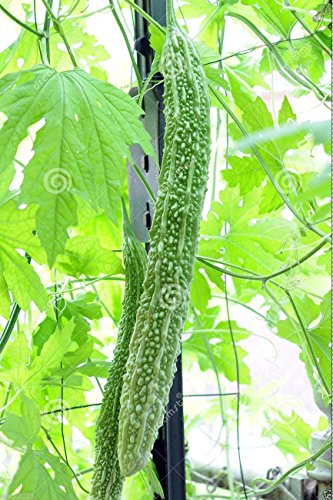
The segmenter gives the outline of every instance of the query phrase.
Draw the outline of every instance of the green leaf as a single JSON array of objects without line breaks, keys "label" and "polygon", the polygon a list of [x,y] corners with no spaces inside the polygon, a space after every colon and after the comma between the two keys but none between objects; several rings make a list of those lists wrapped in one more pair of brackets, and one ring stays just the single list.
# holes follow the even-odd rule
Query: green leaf
[{"label": "green leaf", "polygon": [[7,382],[11,382],[15,387],[21,388],[28,375],[28,369],[27,367],[30,361],[31,351],[27,338],[23,331],[19,331],[17,335],[12,337],[7,344],[2,356],[0,369],[3,377]]},{"label": "green leaf", "polygon": [[223,73],[220,69],[211,67],[212,66],[205,66],[204,69],[206,76],[209,81],[215,85],[217,85],[227,91],[229,91],[230,87],[228,83],[222,76]]},{"label": "green leaf", "polygon": [[[90,291],[83,294],[80,294],[72,300],[66,300],[63,298],[57,301],[57,307],[59,323],[64,323],[63,318],[66,318],[65,323],[73,318],[75,325],[72,334],[72,340],[78,344],[79,346],[88,342],[88,333],[90,330],[91,326],[88,320],[99,319],[102,317],[101,305],[95,302],[96,295]],[[33,343],[37,348],[37,353],[39,356],[44,345],[54,332],[57,326],[56,318],[47,316],[37,327],[33,335]]]},{"label": "green leaf", "polygon": [[33,300],[41,311],[46,305],[48,298],[47,294],[39,278],[32,265],[28,264],[27,259],[17,252],[17,249],[23,250],[40,263],[43,261],[43,253],[38,238],[34,236],[36,207],[30,207],[23,209],[18,209],[15,204],[14,200],[10,200],[0,206],[0,290],[2,290],[0,302],[0,314],[8,319],[10,310],[10,304],[8,292],[11,291],[15,300],[23,310],[27,310]]},{"label": "green leaf", "polygon": [[29,367],[29,374],[26,381],[37,383],[41,381],[44,377],[49,376],[52,372],[58,368],[63,357],[68,351],[72,342],[72,334],[75,326],[73,318],[61,329],[58,327],[45,343],[39,356],[36,356]]},{"label": "green leaf", "polygon": [[[233,382],[237,380],[237,375],[235,359],[235,354],[232,335],[236,344],[237,354],[240,365],[240,382],[244,384],[249,384],[251,380],[249,368],[245,363],[244,359],[247,355],[246,351],[238,345],[240,341],[246,339],[251,334],[246,330],[239,327],[235,321],[231,321],[231,332],[227,321],[214,325],[219,308],[208,308],[206,312],[200,319],[200,327],[196,322],[191,331],[192,335],[189,339],[183,342],[184,352],[193,359],[197,359],[201,370],[205,371],[214,367],[229,380]],[[214,359],[212,364],[211,356]]]},{"label": "green leaf", "polygon": [[[253,98],[249,93],[230,71],[228,72],[232,95],[242,115],[242,124],[247,134],[245,138],[235,124],[230,125],[229,132],[236,141],[236,146],[231,151],[232,156],[228,156],[228,161],[231,168],[223,172],[223,177],[231,187],[239,185],[241,194],[247,194],[255,187],[261,186],[267,178],[266,172],[251,147],[255,147],[265,164],[266,169],[276,178],[281,190],[293,200],[299,202],[298,197],[297,182],[295,188],[289,180],[289,172],[285,166],[285,157],[287,152],[294,149],[299,149],[301,143],[305,139],[298,129],[295,135],[288,136],[288,140],[284,137],[279,137],[279,131],[284,128],[276,130],[272,116],[267,107],[266,103],[259,97]],[[283,202],[272,184],[269,180],[267,186],[263,191],[263,195],[260,199],[260,208],[262,212],[275,210],[281,206]],[[280,124],[287,120],[294,120],[294,115],[288,101],[284,99],[279,117]],[[239,149],[238,143],[247,144],[246,155],[234,155],[235,148]],[[254,135],[255,141],[250,140]],[[270,132],[265,134],[266,128]]]},{"label": "green leaf", "polygon": [[[72,474],[68,467],[60,461],[57,457],[53,455],[45,448],[39,451],[28,450],[22,458],[17,471],[14,476],[9,486],[8,492],[11,498],[22,498],[22,495],[32,497],[36,500],[59,500],[57,499],[73,500],[78,498],[73,489],[71,482]],[[48,463],[52,467],[48,469],[44,466]],[[14,492],[19,489],[19,494]]]},{"label": "green leaf", "polygon": [[67,352],[64,356],[62,362],[61,376],[64,380],[71,374],[75,372],[78,366],[83,364],[90,358],[93,351],[94,343],[94,339],[90,338],[86,343],[78,347],[75,351]]},{"label": "green leaf", "polygon": [[130,477],[126,478],[125,484],[124,486],[123,495],[126,500],[150,500],[154,497],[154,493],[157,493],[163,500],[164,495],[156,473],[155,466],[151,460],[143,470],[136,474]]},{"label": "green leaf", "polygon": [[161,55],[163,50],[163,48],[165,41],[165,34],[163,33],[157,28],[154,25],[150,24],[149,27],[150,37],[149,41],[152,48],[157,54]]},{"label": "green leaf", "polygon": [[213,5],[207,2],[200,0],[184,0],[184,6],[182,6],[182,14],[188,18],[194,18],[203,16],[207,17],[214,13],[215,9]]},{"label": "green leaf", "polygon": [[57,268],[68,275],[76,277],[83,275],[90,276],[97,276],[101,274],[115,275],[123,273],[123,267],[121,261],[114,252],[102,247],[97,239],[92,237],[77,236],[68,240],[66,245],[65,254],[59,257],[56,264]]},{"label": "green leaf", "polygon": [[308,77],[312,82],[317,83],[319,82],[325,70],[325,64],[322,50],[319,46],[316,41],[311,41],[311,38],[300,40],[295,40],[291,43],[279,44],[278,48],[282,56],[291,69],[296,70],[300,69],[306,73]]},{"label": "green leaf", "polygon": [[107,378],[109,373],[110,366],[110,362],[102,361],[90,361],[77,367],[75,371],[90,377]]},{"label": "green leaf", "polygon": [[20,394],[21,402],[20,408],[21,414],[20,416],[7,412],[5,421],[1,429],[4,434],[12,441],[14,446],[19,447],[26,447],[31,448],[37,435],[38,435],[41,425],[40,411],[38,406],[29,398],[23,393]]},{"label": "green leaf", "polygon": [[8,117],[0,132],[0,152],[4,172],[10,171],[14,173],[13,164],[18,145],[27,135],[30,126],[43,120],[34,142],[34,155],[24,170],[24,180],[20,198],[23,203],[36,203],[39,207],[37,214],[37,231],[48,256],[49,266],[53,264],[57,255],[63,252],[67,236],[67,228],[77,222],[75,194],[87,200],[96,209],[103,209],[112,220],[116,223],[119,197],[119,189],[124,170],[123,158],[130,155],[129,146],[139,142],[146,153],[154,155],[149,136],[139,119],[142,111],[128,95],[109,84],[98,80],[79,69],[60,73],[45,66],[36,66],[30,70],[8,75],[0,80],[0,111]]},{"label": "green leaf", "polygon": [[87,342],[88,336],[91,326],[88,320],[100,319],[103,315],[101,308],[101,305],[95,302],[96,294],[91,292],[87,292],[83,294],[80,294],[72,300],[60,300],[58,306],[61,311],[61,315],[68,319],[74,318],[75,324],[75,328],[73,332],[72,338],[79,346]]},{"label": "green leaf", "polygon": [[[258,0],[254,3],[250,0],[242,0],[242,4],[249,5],[256,12],[259,18],[265,23],[265,27],[270,30],[270,31],[280,35],[284,38],[288,38],[289,35],[293,27],[296,23],[296,19],[288,9],[281,9],[281,5],[279,3],[272,1],[273,2],[268,2],[264,0]],[[293,7],[295,8],[294,2]]]},{"label": "green leaf", "polygon": [[[223,261],[252,271],[260,275],[267,275],[281,268],[284,260],[290,258],[290,247],[297,232],[297,225],[279,216],[265,214],[264,218],[260,218],[258,202],[262,195],[262,188],[253,190],[242,198],[239,197],[239,191],[230,188],[220,192],[220,202],[214,203],[206,221],[202,222],[201,237],[199,251],[200,255]],[[234,282],[238,291],[247,289],[244,281],[235,278]],[[223,233],[223,226],[228,223],[226,234]],[[253,288],[253,294],[257,293]],[[243,272],[235,270],[240,274]]]},{"label": "green leaf", "polygon": [[[87,18],[73,19],[68,18],[62,22],[62,27],[66,34],[66,37],[72,49],[79,66],[94,76],[106,80],[107,78],[106,72],[102,63],[111,58],[109,53],[100,43],[95,36],[87,32],[86,22]],[[58,71],[70,70],[73,66],[69,56],[64,55],[63,46],[63,41],[55,29],[51,29],[50,36],[50,49],[52,66]],[[83,2],[82,6],[84,10],[86,7]]]},{"label": "green leaf", "polygon": [[0,74],[3,75],[8,73],[15,72],[19,69],[23,70],[35,65],[39,61],[38,44],[38,39],[34,34],[24,29],[23,29],[16,40],[4,50],[0,54]]},{"label": "green leaf", "polygon": [[[291,406],[290,402],[286,400],[287,406],[284,411],[272,407],[272,414],[278,418],[268,419],[268,427],[264,428],[263,435],[264,437],[279,438],[275,440],[275,444],[286,456],[291,455],[293,456],[295,461],[299,462],[307,458],[310,452],[310,441],[313,431],[312,427],[300,417]],[[282,398],[281,404],[277,403],[277,406],[284,407],[284,402]]]},{"label": "green leaf", "polygon": [[38,326],[36,330],[33,335],[33,343],[37,348],[37,354],[40,355],[42,348],[46,342],[54,332],[57,326],[57,321],[53,318],[47,316]]},{"label": "green leaf", "polygon": [[190,296],[191,302],[196,309],[203,313],[206,309],[209,301],[211,297],[211,293],[209,285],[207,280],[199,269],[198,265],[195,266],[194,278],[192,283]]},{"label": "green leaf", "polygon": [[251,333],[244,329],[239,327],[235,321],[231,321],[230,328],[228,322],[222,322],[217,325],[215,330],[219,332],[222,341],[214,345],[212,349],[220,371],[222,372],[227,379],[233,382],[237,380],[238,375],[237,371],[235,350],[232,341],[232,337],[235,339],[238,362],[240,367],[239,378],[241,384],[250,384],[251,380],[250,371],[244,360],[248,354],[246,350],[237,344],[240,340],[248,338]]},{"label": "green leaf", "polygon": [[[328,386],[331,386],[331,317],[330,308],[331,306],[330,293],[324,296],[320,306],[316,304],[307,296],[294,298],[295,303],[305,325],[307,337],[312,346]],[[310,362],[308,348],[304,333],[300,325],[297,320],[284,319],[278,322],[278,335],[296,344],[302,349],[301,358],[307,365],[308,369],[314,371]],[[316,326],[311,327],[313,322],[317,322]]]}]

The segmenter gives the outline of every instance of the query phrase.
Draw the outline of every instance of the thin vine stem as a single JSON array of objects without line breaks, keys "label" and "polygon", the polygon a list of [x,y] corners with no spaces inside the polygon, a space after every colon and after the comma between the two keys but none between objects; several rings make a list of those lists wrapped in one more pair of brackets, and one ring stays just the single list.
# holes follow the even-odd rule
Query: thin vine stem
[{"label": "thin vine stem", "polygon": [[[250,489],[251,496],[263,498],[262,497],[271,493],[288,480],[288,478],[316,460],[324,454],[328,450],[331,448],[330,438],[318,451],[306,459],[292,467],[287,471],[278,479],[274,481],[270,481],[266,479],[260,478],[255,478],[253,481],[254,486],[258,482],[269,484],[268,488],[262,488],[254,487]],[[195,498],[226,498],[230,499],[230,495],[229,497],[218,495],[211,494],[213,495],[199,495]],[[239,500],[245,499],[244,495],[239,496]]]},{"label": "thin vine stem", "polygon": [[106,13],[110,11],[110,5],[108,2],[108,4],[94,11],[88,12],[89,13],[79,15],[71,16],[67,13],[59,17],[59,20],[68,19],[68,18],[72,21],[81,19],[85,19],[93,16],[100,13]]},{"label": "thin vine stem", "polygon": [[261,489],[253,489],[252,494],[260,496],[267,495],[275,490],[279,486],[285,482],[288,478],[301,469],[307,466],[308,464],[313,462],[331,448],[330,438],[327,443],[326,443],[315,453],[308,458],[297,464],[291,468],[285,473],[277,480],[273,482],[268,481],[270,480],[260,478],[256,478],[253,480],[253,484],[259,481],[263,482],[264,481],[270,485],[269,487]]},{"label": "thin vine stem", "polygon": [[[313,351],[311,342],[309,338],[307,330],[302,321],[301,327],[307,344],[311,346],[310,355],[311,353],[311,360],[316,368],[323,387],[324,387],[326,392],[329,397],[330,395],[330,390],[316,358],[314,351]],[[289,291],[285,287],[274,281],[272,279],[268,280],[261,279],[264,288],[267,294],[272,297],[272,291],[271,293],[267,286],[267,283],[271,283],[283,291],[287,296],[290,299],[291,296]],[[228,270],[219,268],[219,267],[209,263],[210,262],[203,263],[224,274],[237,278],[244,278],[244,276],[238,274]],[[298,319],[300,322],[301,318],[294,302],[290,302]],[[294,321],[287,312],[283,309],[279,301],[272,299],[277,303],[281,310],[285,313],[287,317]],[[231,265],[229,266],[242,269],[238,266],[233,265],[224,263],[224,265]],[[259,277],[255,272],[252,277]],[[252,272],[250,271],[244,269],[247,272]],[[248,275],[245,279],[249,279]]]},{"label": "thin vine stem", "polygon": [[[146,78],[142,87],[141,91],[138,96],[138,103],[140,107],[142,107],[144,98],[146,94],[150,90],[149,86],[152,80],[158,71],[159,67],[160,57],[158,54],[155,54],[150,73],[149,74]],[[162,82],[160,81],[157,83],[159,84]]]},{"label": "thin vine stem", "polygon": [[317,34],[317,33],[312,31],[311,29],[298,13],[297,13],[295,9],[293,9],[288,0],[286,0],[287,5],[290,7],[289,9],[292,14],[297,20],[301,25],[317,43],[321,48],[324,52],[325,52],[331,57],[332,53],[331,52],[326,45],[325,45]]},{"label": "thin vine stem", "polygon": [[[249,305],[230,297],[228,297],[228,301],[236,304],[241,306],[257,315],[258,316],[262,319],[266,321],[267,321],[267,317],[266,316],[250,306]],[[227,300],[225,294],[224,296],[219,294],[213,294],[212,297],[214,298],[218,298],[222,299]]]},{"label": "thin vine stem", "polygon": [[88,474],[94,471],[95,470],[94,467],[89,467],[91,468],[88,468],[78,472],[77,475],[78,477],[81,476]]},{"label": "thin vine stem", "polygon": [[131,161],[131,164],[135,171],[138,176],[145,187],[149,194],[149,195],[153,201],[156,201],[156,197],[152,189],[147,180],[142,172],[142,169],[133,161]]},{"label": "thin vine stem", "polygon": [[[218,153],[219,149],[218,147],[221,127],[222,123],[221,115],[221,111],[218,107],[217,110],[216,133],[215,151],[214,154],[213,166],[212,181],[211,206],[215,200],[216,192],[217,177],[217,173]],[[222,28],[220,36],[218,42],[219,48],[219,52],[222,57],[223,51],[223,46],[225,31],[225,23]],[[223,71],[223,57],[218,63],[220,70]],[[227,145],[228,150],[229,139],[228,132],[226,135]],[[228,121],[228,116],[226,112],[226,117],[227,123]],[[226,127],[228,128],[228,122]]]},{"label": "thin vine stem", "polygon": [[312,83],[302,80],[287,64],[284,60],[280,53],[276,48],[274,44],[273,46],[270,41],[251,21],[244,16],[235,12],[227,12],[226,15],[233,18],[237,19],[247,25],[265,44],[269,48],[273,54],[275,58],[281,73],[289,82],[295,85],[295,82],[310,90],[315,92],[315,93],[319,99],[326,97],[321,90],[317,86]]},{"label": "thin vine stem", "polygon": [[313,347],[308,334],[308,330],[305,326],[303,320],[299,311],[291,294],[287,289],[285,292],[288,297],[297,318],[300,326],[302,330],[307,346],[309,350],[311,359],[313,364],[316,368],[319,376],[324,386],[326,392],[329,397],[330,393],[330,388],[327,383],[325,378]]},{"label": "thin vine stem", "polygon": [[[316,356],[306,328],[303,322],[296,305],[289,291],[284,288],[280,286],[278,287],[285,293],[288,298],[291,305],[295,313],[302,331],[304,337],[299,336],[301,342],[305,341],[308,347],[310,355],[308,355],[312,364],[316,369],[320,380],[322,385],[325,390],[328,397],[330,397],[331,393],[330,389],[327,384]],[[262,285],[264,289],[267,294],[292,323],[296,324],[295,320],[282,305],[280,300],[279,301],[268,287],[266,282]]]},{"label": "thin vine stem", "polygon": [[86,493],[89,494],[90,492],[83,487],[75,472],[69,463],[62,455],[60,451],[57,447],[52,438],[48,430],[43,426],[41,426],[41,428],[44,432],[48,441],[49,441],[54,450],[58,455],[63,462],[67,465],[81,490],[82,490]]},{"label": "thin vine stem", "polygon": [[[80,2],[82,0],[75,0],[72,4],[68,11],[64,12],[64,14],[58,15],[58,19],[61,21],[65,20],[70,17],[72,13],[73,13]],[[59,9],[61,6],[61,0],[59,3]],[[72,16],[71,19],[75,19],[76,17]],[[109,9],[109,6],[108,7]]]},{"label": "thin vine stem", "polygon": [[136,77],[138,86],[141,92],[142,86],[142,80],[139,69],[134,56],[133,49],[131,46],[130,42],[125,29],[121,20],[118,14],[113,0],[109,0],[110,8],[114,17],[116,23],[121,33],[127,49]]},{"label": "thin vine stem", "polygon": [[52,20],[54,28],[58,33],[62,39],[65,45],[67,51],[72,63],[75,68],[78,68],[78,64],[76,60],[75,56],[70,45],[65,33],[63,29],[61,21],[56,17],[51,8],[47,0],[41,0],[44,5],[49,15]]},{"label": "thin vine stem", "polygon": [[[100,303],[101,305],[108,315],[112,320],[116,327],[118,326],[116,319],[111,312],[104,302],[100,297],[98,291],[96,287],[93,283],[90,283],[90,285],[93,289],[96,295],[97,299]],[[102,392],[103,394],[103,391]]]},{"label": "thin vine stem", "polygon": [[70,407],[65,408],[61,408],[54,410],[50,411],[41,413],[41,417],[49,415],[51,415],[59,413],[64,412],[81,409],[87,409],[93,407],[97,407],[101,406],[102,403],[94,403],[92,404],[81,405]]},{"label": "thin vine stem", "polygon": [[140,7],[133,2],[135,1],[129,0],[125,0],[125,2],[129,5],[145,19],[162,33],[164,34],[166,31],[165,29]]},{"label": "thin vine stem", "polygon": [[[64,380],[61,376],[60,385],[60,398],[61,414],[60,419],[61,435],[66,462],[68,463],[68,459],[66,443],[64,428],[64,414],[63,410],[64,402]],[[61,332],[61,324],[59,316],[58,301],[59,292],[58,291],[58,286],[56,276],[56,271],[54,271],[54,290],[55,294],[54,301],[54,311],[58,328]],[[64,368],[62,362],[60,364],[60,369]]]},{"label": "thin vine stem", "polygon": [[[2,353],[9,339],[18,320],[21,309],[21,308],[17,302],[14,302],[10,316],[10,317],[6,325],[0,338],[0,354]],[[30,264],[31,262],[31,257],[26,252],[25,256],[27,260],[27,263]]]},{"label": "thin vine stem", "polygon": [[12,383],[9,383],[8,387],[7,387],[3,404],[3,406],[2,410],[0,414],[0,421],[3,422],[7,406],[10,394],[12,387]]},{"label": "thin vine stem", "polygon": [[[245,55],[252,52],[256,50],[262,49],[267,47],[265,43],[262,44],[253,46],[243,50],[233,53],[230,54],[226,56],[216,59],[204,64],[204,66],[211,64],[213,64],[233,58],[241,55]],[[291,39],[290,38],[284,39],[279,40],[275,42],[271,42],[270,41],[271,45],[277,46],[282,43],[307,40],[311,38],[311,36],[305,36],[303,37],[298,37]]]},{"label": "thin vine stem", "polygon": [[[250,145],[253,152],[272,183],[277,192],[280,196],[286,205],[296,218],[300,222],[307,228],[322,238],[326,238],[327,240],[331,240],[331,237],[320,230],[304,219],[298,212],[289,199],[280,187],[275,177],[269,168],[261,155],[257,149],[254,145]],[[248,132],[232,110],[223,98],[220,92],[216,90],[215,86],[209,83],[209,87],[214,96],[228,113],[242,133],[244,137],[248,137]]]},{"label": "thin vine stem", "polygon": [[226,447],[227,472],[228,482],[229,488],[232,493],[232,498],[234,493],[234,485],[233,478],[230,473],[231,467],[230,468],[229,445],[229,436],[228,423],[225,417],[223,398],[221,395],[223,391],[222,390],[218,367],[217,367],[211,348],[210,344],[207,339],[205,334],[202,331],[202,324],[198,315],[193,305],[191,307],[195,320],[198,325],[200,329],[201,336],[207,352],[212,368],[214,372],[219,394],[219,402],[222,425],[224,425],[226,429],[226,434],[227,438]]},{"label": "thin vine stem", "polygon": [[[43,49],[43,39],[44,38],[38,37],[37,41],[38,49],[40,56],[41,61],[44,65],[46,61]],[[35,30],[38,31],[37,14],[36,0],[33,0],[33,12],[34,18]]]},{"label": "thin vine stem", "polygon": [[12,333],[18,318],[21,308],[17,303],[14,303],[10,316],[9,320],[6,325],[1,336],[0,341],[0,354],[2,353]]},{"label": "thin vine stem", "polygon": [[[50,30],[51,18],[50,14],[46,9],[45,16],[44,24],[45,42],[45,49],[48,62],[50,64],[51,59],[50,58]],[[53,0],[47,0],[50,7],[51,10],[53,6]]]},{"label": "thin vine stem", "polygon": [[1,10],[12,20],[23,28],[32,33],[38,37],[41,38],[45,36],[46,35],[42,32],[33,28],[24,22],[15,17],[15,16],[0,3],[0,10]]},{"label": "thin vine stem", "polygon": [[[125,278],[115,277],[109,275],[107,276],[98,278],[90,280],[88,279],[84,279],[72,280],[72,283],[84,283],[84,285],[80,287],[75,288],[71,288],[71,290],[62,290],[62,293],[68,293],[81,290],[93,283],[96,283],[102,281],[121,281],[121,282],[125,281]],[[55,285],[50,285],[52,286],[47,287],[48,290],[53,289]],[[51,292],[50,295],[54,295],[54,292]],[[62,285],[66,285],[65,281]]]},{"label": "thin vine stem", "polygon": [[[266,282],[270,280],[286,273],[298,267],[312,257],[317,253],[328,243],[324,240],[308,253],[293,263],[275,272],[268,275],[260,275],[251,271],[249,275],[243,275],[235,273],[232,273],[231,276],[238,278],[255,281],[259,281]],[[213,267],[208,263],[213,262],[224,265],[224,263],[220,261],[210,258],[202,256],[197,256],[198,260],[210,267]],[[214,268],[223,272],[225,270],[216,266],[212,268]]]},{"label": "thin vine stem", "polygon": [[241,479],[244,492],[245,499],[247,500],[247,493],[245,480],[243,468],[242,463],[240,441],[240,399],[241,395],[240,388],[240,365],[238,355],[237,346],[236,344],[232,326],[229,306],[228,293],[228,289],[227,276],[225,276],[225,283],[226,305],[227,319],[231,340],[234,353],[236,372],[237,395],[236,418],[236,432],[237,446],[237,450]]}]

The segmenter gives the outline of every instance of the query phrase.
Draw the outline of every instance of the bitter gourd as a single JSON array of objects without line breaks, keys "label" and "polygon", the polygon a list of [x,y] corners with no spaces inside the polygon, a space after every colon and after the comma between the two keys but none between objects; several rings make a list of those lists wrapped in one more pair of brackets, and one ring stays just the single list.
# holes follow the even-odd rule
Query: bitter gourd
[{"label": "bitter gourd", "polygon": [[125,288],[122,313],[119,325],[119,331],[113,359],[104,392],[102,405],[96,427],[96,456],[91,497],[95,500],[118,500],[121,495],[123,481],[121,477],[118,458],[118,420],[120,405],[120,399],[125,369],[128,356],[130,339],[133,332],[147,264],[147,257],[146,252],[133,233],[124,204],[123,207],[123,257],[125,268]]},{"label": "bitter gourd", "polygon": [[181,336],[188,309],[189,297],[207,182],[210,153],[210,107],[209,96],[205,75],[196,48],[176,20],[172,1],[167,1],[167,33],[161,61],[165,88],[164,102],[166,123],[165,146],[154,218],[151,234],[151,247],[148,259],[148,268],[134,332],[132,338],[122,393],[119,429],[119,462],[123,476],[131,475],[146,466],[159,428],[162,424],[164,412],[176,367],[176,361],[180,351]]}]

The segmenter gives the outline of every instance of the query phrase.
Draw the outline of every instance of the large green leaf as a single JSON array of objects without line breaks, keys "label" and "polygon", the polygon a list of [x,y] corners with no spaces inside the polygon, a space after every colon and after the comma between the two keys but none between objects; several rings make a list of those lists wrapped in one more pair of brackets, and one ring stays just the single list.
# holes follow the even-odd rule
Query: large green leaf
[{"label": "large green leaf", "polygon": [[23,331],[19,331],[17,335],[12,337],[7,344],[1,360],[1,368],[0,372],[5,380],[14,385],[14,387],[21,387],[26,379],[28,374],[28,365],[30,361],[31,351],[28,340]]},{"label": "large green leaf", "polygon": [[[22,458],[18,468],[9,486],[8,492],[11,498],[18,499],[24,496],[38,500],[56,500],[60,499],[69,500],[73,500],[78,498],[75,493],[71,482],[72,474],[69,468],[54,455],[45,448],[38,451],[28,450]],[[50,468],[46,468],[45,464],[49,464]],[[19,493],[14,492],[19,491]]]},{"label": "large green leaf", "polygon": [[[301,358],[306,364],[308,369],[312,369],[310,364],[311,358],[309,358],[309,343],[310,343],[317,359],[328,386],[331,385],[331,308],[330,292],[322,300],[320,307],[308,296],[294,298],[295,304],[303,321],[306,332],[305,334],[300,324],[297,319],[286,319],[278,322],[278,335],[298,345],[301,349]],[[315,326],[311,325],[315,322]]]},{"label": "large green leaf", "polygon": [[237,354],[240,364],[240,382],[246,384],[250,384],[250,374],[248,366],[244,363],[244,359],[248,353],[239,345],[240,341],[246,339],[251,334],[246,330],[239,327],[235,321],[231,321],[231,324],[225,321],[220,322],[216,324],[216,319],[219,308],[213,307],[206,310],[205,314],[200,317],[200,326],[194,319],[194,324],[191,330],[191,337],[183,343],[184,352],[192,359],[197,359],[201,370],[203,371],[214,368],[228,379],[233,382],[237,380],[237,372],[235,354],[235,350],[233,340],[235,341]]},{"label": "large green leaf", "polygon": [[40,411],[37,405],[23,393],[20,394],[21,403],[20,408],[20,416],[7,412],[5,422],[1,429],[4,434],[12,441],[14,446],[31,448],[37,435],[39,432],[41,425]]},{"label": "large green leaf", "polygon": [[[79,65],[94,76],[104,79],[106,79],[106,71],[102,66],[103,62],[110,58],[110,55],[94,36],[87,31],[87,18],[84,16],[74,16],[74,18],[68,18],[63,20],[62,25],[69,43]],[[28,69],[40,63],[41,59],[39,47],[39,40],[37,36],[26,29],[22,29],[17,38],[4,50],[0,54],[0,75]],[[65,52],[65,48],[62,40],[59,34],[54,28],[51,22],[50,37],[50,54],[52,67],[59,71],[68,70],[72,68],[72,62],[69,56]],[[78,13],[86,10],[87,6],[87,2],[80,1],[75,8]],[[67,10],[63,1],[61,8],[65,13]],[[26,3],[26,10],[29,10]]]},{"label": "large green leaf", "polygon": [[71,276],[77,277],[82,275],[91,276],[97,276],[101,274],[108,274],[113,275],[123,273],[123,267],[120,259],[112,251],[102,247],[97,239],[93,237],[77,236],[68,240],[65,250],[65,254],[57,259],[57,268]]},{"label": "large green leaf", "polygon": [[33,233],[36,226],[35,216],[37,207],[30,207],[23,209],[18,209],[14,200],[9,200],[8,202],[0,206],[0,314],[6,318],[9,318],[10,306],[9,290],[13,295],[14,299],[22,309],[27,310],[31,301],[34,301],[41,311],[45,307],[48,299],[47,293],[42,285],[39,277],[32,266],[27,262],[27,258],[20,254],[17,250],[23,250],[40,264],[43,260],[43,252],[38,239]]},{"label": "large green leaf", "polygon": [[0,53],[0,73],[1,75],[17,71],[20,63],[20,69],[26,69],[39,63],[38,41],[37,37],[32,33],[24,29],[23,29],[16,40],[6,49]]},{"label": "large green leaf", "polygon": [[242,0],[243,4],[251,6],[255,11],[257,13],[258,17],[262,19],[269,30],[275,32],[283,38],[288,38],[292,28],[296,23],[296,19],[288,9],[283,9],[280,3],[274,1],[268,2],[264,0],[258,0],[254,4],[252,0]]},{"label": "large green leaf", "polygon": [[[275,438],[275,444],[287,457],[290,453],[296,461],[300,461],[305,459],[309,456],[310,450],[310,439],[314,429],[306,422],[293,409],[287,408],[285,410],[289,410],[289,414],[275,408],[272,408],[272,412],[275,417],[274,419],[268,418],[267,427],[263,431],[263,436],[268,437]],[[280,404],[282,408],[284,404],[283,398]]]},{"label": "large green leaf", "polygon": [[33,146],[34,156],[25,168],[21,199],[25,203],[36,203],[39,207],[37,214],[37,230],[43,245],[47,251],[49,264],[53,264],[57,255],[63,252],[67,236],[67,228],[77,222],[75,194],[87,199],[95,209],[102,208],[113,221],[117,221],[119,190],[124,173],[123,157],[130,156],[129,146],[139,142],[146,153],[153,154],[150,138],[139,119],[142,111],[128,95],[109,84],[96,79],[79,69],[60,73],[45,66],[38,66],[29,70],[5,76],[0,82],[0,111],[8,117],[0,132],[0,154],[2,158],[2,172],[13,171],[13,163],[19,143],[27,136],[29,127],[42,120],[43,125],[37,133]]},{"label": "large green leaf", "polygon": [[[255,189],[240,199],[238,189],[229,189],[220,192],[220,202],[215,202],[207,219],[202,225],[200,248],[200,255],[205,255],[215,259],[221,259],[229,263],[237,265],[261,274],[269,274],[281,267],[281,262],[289,257],[289,245],[297,232],[296,224],[274,214],[263,218],[259,217],[258,199],[262,196],[262,189]],[[229,225],[224,232],[225,223]]]}]

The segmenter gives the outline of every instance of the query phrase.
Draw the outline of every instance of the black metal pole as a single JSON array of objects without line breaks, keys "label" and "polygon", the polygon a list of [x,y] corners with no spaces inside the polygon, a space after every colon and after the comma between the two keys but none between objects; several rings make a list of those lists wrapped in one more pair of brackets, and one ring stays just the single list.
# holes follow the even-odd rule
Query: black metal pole
[{"label": "black metal pole", "polygon": [[[181,354],[177,361],[177,370],[170,393],[163,426],[160,430],[152,452],[153,458],[166,500],[186,500],[185,453],[183,406],[182,367]],[[144,79],[150,73],[153,57],[153,52],[149,44],[149,33],[147,21],[142,18],[139,14],[135,12],[135,45],[138,55],[137,61],[141,77]],[[166,0],[136,0],[136,4],[142,8],[161,25],[166,26]],[[157,134],[158,156],[161,165],[164,145],[163,141],[165,126],[163,111],[163,83],[154,88],[159,108],[159,114]],[[157,495],[156,500],[161,499]]]}]

